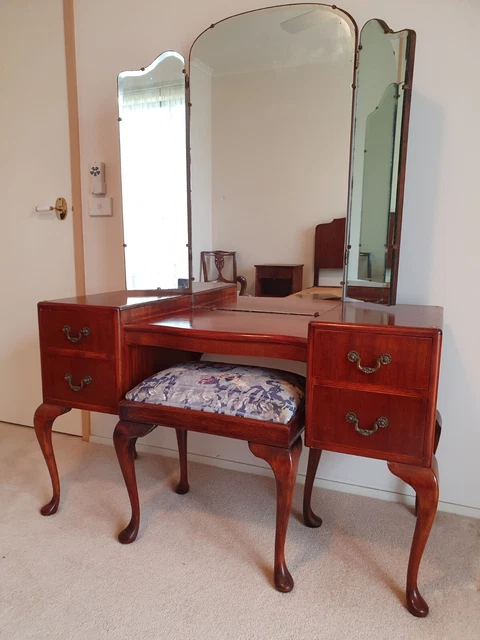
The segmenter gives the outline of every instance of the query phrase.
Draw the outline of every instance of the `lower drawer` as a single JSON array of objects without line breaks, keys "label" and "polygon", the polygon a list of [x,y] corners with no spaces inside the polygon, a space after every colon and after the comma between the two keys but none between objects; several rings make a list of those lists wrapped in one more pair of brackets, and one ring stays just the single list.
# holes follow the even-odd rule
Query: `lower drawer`
[{"label": "lower drawer", "polygon": [[310,447],[390,460],[409,462],[421,462],[425,454],[425,443],[427,399],[326,387],[314,384],[308,405],[305,431],[306,445]]},{"label": "lower drawer", "polygon": [[116,411],[118,402],[116,385],[115,362],[83,357],[73,357],[42,354],[42,373],[44,402],[64,403],[68,406],[83,408],[93,408],[105,411],[110,410]]}]

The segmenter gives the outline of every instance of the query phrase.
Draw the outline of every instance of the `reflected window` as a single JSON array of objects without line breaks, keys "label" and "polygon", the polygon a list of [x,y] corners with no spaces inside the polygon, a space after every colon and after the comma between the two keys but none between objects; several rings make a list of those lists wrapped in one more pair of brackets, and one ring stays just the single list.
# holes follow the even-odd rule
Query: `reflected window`
[{"label": "reflected window", "polygon": [[188,232],[186,166],[185,88],[183,72],[184,61],[182,57],[171,51],[161,56],[149,67],[143,71],[120,73],[119,78],[119,107],[123,210],[127,289],[161,289],[177,288],[189,277],[188,258]]}]

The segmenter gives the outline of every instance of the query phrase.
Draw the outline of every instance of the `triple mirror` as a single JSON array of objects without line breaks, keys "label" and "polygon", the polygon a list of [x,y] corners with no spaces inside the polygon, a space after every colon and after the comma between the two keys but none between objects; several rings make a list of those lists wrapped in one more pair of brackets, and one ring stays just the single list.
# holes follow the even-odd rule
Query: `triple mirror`
[{"label": "triple mirror", "polygon": [[[127,289],[178,289],[207,277],[200,260],[202,253],[218,250],[235,252],[237,273],[247,280],[247,293],[255,295],[255,275],[261,265],[302,266],[301,295],[349,297],[387,304],[395,302],[414,38],[413,31],[394,33],[380,20],[370,20],[358,35],[356,23],[349,14],[333,6],[307,3],[272,7],[233,16],[211,26],[198,37],[191,48],[187,70],[180,54],[165,52],[144,70],[120,73],[118,86],[122,183]],[[340,248],[323,262],[320,246]]]}]

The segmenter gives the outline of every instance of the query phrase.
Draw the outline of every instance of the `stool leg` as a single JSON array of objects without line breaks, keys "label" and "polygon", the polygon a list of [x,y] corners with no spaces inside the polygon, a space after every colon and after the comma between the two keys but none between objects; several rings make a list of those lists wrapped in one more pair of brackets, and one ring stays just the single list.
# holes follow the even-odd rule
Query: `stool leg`
[{"label": "stool leg", "polygon": [[125,529],[122,530],[118,536],[118,540],[123,544],[127,544],[133,542],[138,535],[140,519],[140,510],[135,470],[134,462],[135,452],[135,444],[137,439],[146,435],[154,429],[156,425],[129,422],[120,420],[115,428],[113,436],[113,440],[118,460],[126,485],[132,509],[132,514],[130,522]]},{"label": "stool leg", "polygon": [[303,512],[304,522],[306,526],[316,528],[322,526],[322,519],[313,512],[311,505],[311,500],[314,481],[322,451],[314,448],[310,448],[308,462],[304,491],[303,506]]},{"label": "stool leg", "polygon": [[176,433],[178,446],[180,467],[180,480],[175,489],[176,494],[185,494],[189,491],[189,487],[187,469],[187,430],[176,428]]},{"label": "stool leg", "polygon": [[292,448],[286,449],[249,442],[249,448],[254,455],[265,460],[271,467],[275,476],[277,491],[276,530],[275,541],[274,583],[277,590],[283,592],[289,592],[293,589],[294,581],[286,565],[284,550],[289,517],[290,513],[299,459],[302,447],[301,438],[298,438]]}]

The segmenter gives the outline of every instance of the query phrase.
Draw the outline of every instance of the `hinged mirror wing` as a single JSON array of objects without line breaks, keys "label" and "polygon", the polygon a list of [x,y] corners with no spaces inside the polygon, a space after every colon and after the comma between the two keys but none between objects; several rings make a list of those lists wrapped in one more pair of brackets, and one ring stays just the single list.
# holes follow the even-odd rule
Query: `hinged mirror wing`
[{"label": "hinged mirror wing", "polygon": [[409,118],[415,43],[415,34],[411,29],[393,33],[382,20],[371,20],[365,24],[360,35],[353,131],[345,280],[345,297],[384,304],[395,304],[397,285]]},{"label": "hinged mirror wing", "polygon": [[190,288],[189,233],[187,202],[186,123],[186,81],[183,56],[175,52],[169,51],[161,54],[150,66],[137,71],[125,71],[118,75],[118,95],[124,240],[127,290],[145,290],[160,289],[169,291]]}]

